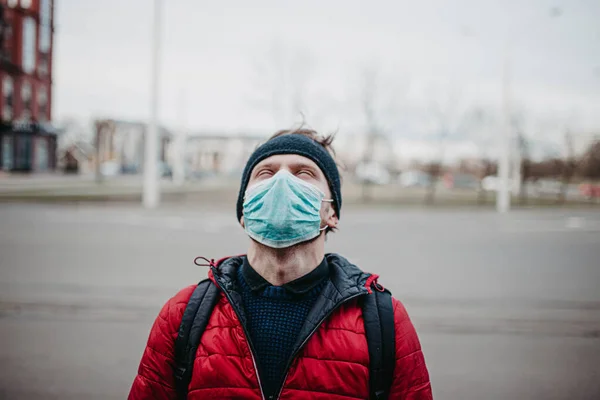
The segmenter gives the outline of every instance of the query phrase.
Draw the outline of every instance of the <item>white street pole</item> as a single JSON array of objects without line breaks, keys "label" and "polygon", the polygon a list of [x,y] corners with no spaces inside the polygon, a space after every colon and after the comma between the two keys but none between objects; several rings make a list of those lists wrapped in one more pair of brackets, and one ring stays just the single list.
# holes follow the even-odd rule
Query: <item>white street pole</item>
[{"label": "white street pole", "polygon": [[[519,193],[520,186],[521,180],[521,169],[523,160],[522,155],[521,144],[518,142],[519,138],[514,136],[512,147],[514,155],[512,165],[512,179],[510,187],[513,193]],[[516,134],[516,130],[512,132]]]},{"label": "white street pole", "polygon": [[186,100],[185,91],[182,89],[180,93],[179,103],[179,132],[177,132],[175,139],[175,144],[173,164],[173,179],[176,185],[181,186],[183,185],[185,180],[186,158],[186,151],[185,149],[187,140],[186,123]]},{"label": "white street pole", "polygon": [[185,151],[186,133],[182,129],[179,133],[178,131],[175,138],[175,144],[173,154],[174,155],[173,162],[173,179],[174,183],[178,186],[183,186],[185,179]]},{"label": "white street pole", "polygon": [[505,114],[503,131],[500,138],[500,152],[498,166],[498,170],[499,186],[497,191],[496,204],[497,211],[504,214],[510,210],[510,186],[509,182],[510,164],[510,151],[512,132],[510,111],[510,95],[509,91],[510,87],[509,73],[510,63],[510,57],[509,42],[507,42],[505,52],[505,59],[503,73],[503,81],[502,90],[504,114]]},{"label": "white street pole", "polygon": [[154,16],[153,31],[151,75],[151,92],[150,115],[148,126],[145,137],[145,160],[144,175],[143,198],[143,204],[145,208],[157,208],[160,198],[158,179],[158,144],[159,140],[158,117],[158,112],[160,64],[161,28],[162,0],[154,0]]},{"label": "white street pole", "polygon": [[[510,30],[505,49],[505,57],[502,87],[503,85],[503,105],[505,117],[505,124],[500,141],[500,153],[498,167],[499,188],[497,192],[496,207],[498,212],[505,213],[510,210],[511,202],[511,188],[512,186],[510,181],[511,149],[515,150],[515,146],[513,140],[513,128],[511,119],[510,76],[509,77],[512,59],[512,48],[513,42],[516,38],[515,33]],[[513,160],[515,184],[513,185],[518,185],[520,181],[520,170],[522,161],[518,154]],[[550,16],[554,18],[558,17],[562,14],[562,10],[558,8],[552,8]]]}]

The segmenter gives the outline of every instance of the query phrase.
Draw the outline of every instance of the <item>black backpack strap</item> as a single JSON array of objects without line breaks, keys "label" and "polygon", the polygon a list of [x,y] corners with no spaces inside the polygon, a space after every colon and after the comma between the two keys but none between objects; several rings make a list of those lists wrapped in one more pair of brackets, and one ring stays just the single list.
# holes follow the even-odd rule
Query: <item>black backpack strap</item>
[{"label": "black backpack strap", "polygon": [[192,294],[185,309],[179,329],[178,335],[175,341],[175,368],[174,372],[175,376],[175,384],[179,399],[186,399],[189,384],[191,379],[194,359],[202,335],[208,323],[210,317],[218,299],[219,289],[208,279],[200,282]]},{"label": "black backpack strap", "polygon": [[393,307],[391,293],[375,283],[375,290],[364,298],[363,307],[363,316],[370,360],[369,371],[370,399],[380,400],[388,398],[393,378],[395,363],[395,335]]}]

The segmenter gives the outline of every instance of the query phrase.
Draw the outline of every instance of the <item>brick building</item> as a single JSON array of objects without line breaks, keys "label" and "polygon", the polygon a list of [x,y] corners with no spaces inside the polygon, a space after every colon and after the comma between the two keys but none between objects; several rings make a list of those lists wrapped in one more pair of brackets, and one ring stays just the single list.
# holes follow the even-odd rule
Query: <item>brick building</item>
[{"label": "brick building", "polygon": [[53,20],[54,0],[0,0],[0,150],[0,170],[21,172],[53,170],[56,164],[56,133],[51,125],[52,85]]}]

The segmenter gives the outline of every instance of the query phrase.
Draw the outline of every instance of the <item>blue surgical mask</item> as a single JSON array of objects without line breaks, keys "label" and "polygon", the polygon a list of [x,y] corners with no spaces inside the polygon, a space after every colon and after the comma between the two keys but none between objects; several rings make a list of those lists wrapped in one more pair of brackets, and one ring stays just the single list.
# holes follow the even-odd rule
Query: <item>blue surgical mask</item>
[{"label": "blue surgical mask", "polygon": [[285,248],[317,237],[326,228],[321,228],[321,220],[320,211],[322,201],[330,202],[334,200],[324,200],[325,194],[315,186],[296,177],[286,170],[280,170],[273,177],[258,183],[247,189],[245,194],[243,206],[244,224],[245,230],[249,236],[260,243],[272,248]]}]

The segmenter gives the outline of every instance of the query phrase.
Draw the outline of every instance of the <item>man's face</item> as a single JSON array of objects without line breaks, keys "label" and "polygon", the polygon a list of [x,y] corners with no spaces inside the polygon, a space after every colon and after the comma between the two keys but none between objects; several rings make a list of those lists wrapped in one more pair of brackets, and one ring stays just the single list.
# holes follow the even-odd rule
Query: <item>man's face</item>
[{"label": "man's face", "polygon": [[[252,171],[247,187],[249,188],[262,181],[272,177],[281,170],[286,170],[298,178],[313,185],[322,191],[325,195],[325,199],[331,199],[331,192],[326,178],[324,174],[315,162],[305,157],[294,154],[284,154],[282,155],[276,155],[266,158],[256,165]],[[331,202],[323,202],[321,206],[321,218],[323,222],[323,226],[336,227],[338,220]]]}]

